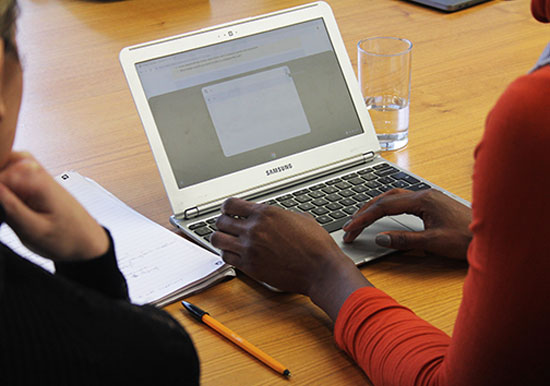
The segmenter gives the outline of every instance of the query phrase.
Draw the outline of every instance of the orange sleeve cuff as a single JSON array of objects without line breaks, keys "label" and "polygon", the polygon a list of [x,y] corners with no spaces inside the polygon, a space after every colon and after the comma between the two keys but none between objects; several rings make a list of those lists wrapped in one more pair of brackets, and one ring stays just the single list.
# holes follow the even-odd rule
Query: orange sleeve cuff
[{"label": "orange sleeve cuff", "polygon": [[371,287],[364,287],[353,292],[344,303],[338,315],[334,330],[335,339],[339,347],[350,355],[375,384],[386,384],[414,385],[432,384],[434,378],[445,379],[445,371],[441,371],[444,360],[451,338],[440,330],[415,315],[410,309],[401,305],[381,290]]}]

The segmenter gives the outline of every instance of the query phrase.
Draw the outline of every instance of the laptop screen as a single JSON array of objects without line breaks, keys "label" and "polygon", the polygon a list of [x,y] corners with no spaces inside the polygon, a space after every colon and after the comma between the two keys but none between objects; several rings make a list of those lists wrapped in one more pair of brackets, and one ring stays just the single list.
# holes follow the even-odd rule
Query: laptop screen
[{"label": "laptop screen", "polygon": [[178,185],[180,189],[204,181],[363,133],[362,128],[322,18],[212,45],[138,63],[136,69]]}]

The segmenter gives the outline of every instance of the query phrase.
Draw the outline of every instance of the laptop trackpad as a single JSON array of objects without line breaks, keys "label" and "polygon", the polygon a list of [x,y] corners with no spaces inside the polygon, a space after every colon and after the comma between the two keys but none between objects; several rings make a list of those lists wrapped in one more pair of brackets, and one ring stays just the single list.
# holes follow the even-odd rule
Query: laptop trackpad
[{"label": "laptop trackpad", "polygon": [[403,215],[394,216],[382,218],[363,230],[361,234],[351,243],[344,243],[342,240],[345,232],[341,230],[335,231],[331,235],[344,252],[357,264],[362,263],[395,251],[396,250],[383,247],[377,245],[374,240],[377,234],[381,232],[394,230],[417,231],[424,229],[422,220],[415,216],[403,214]]}]

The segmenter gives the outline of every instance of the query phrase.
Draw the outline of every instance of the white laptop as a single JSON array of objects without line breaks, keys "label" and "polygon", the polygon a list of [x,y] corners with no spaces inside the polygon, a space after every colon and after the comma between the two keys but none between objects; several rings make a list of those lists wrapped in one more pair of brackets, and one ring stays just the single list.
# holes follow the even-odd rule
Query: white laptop
[{"label": "white laptop", "polygon": [[173,211],[170,221],[187,235],[214,252],[218,252],[209,242],[221,204],[229,197],[239,197],[313,215],[358,265],[393,251],[375,245],[374,236],[380,231],[398,229],[422,230],[422,221],[413,216],[403,215],[380,220],[370,227],[352,244],[343,244],[341,226],[364,202],[394,187],[418,190],[436,186],[379,157],[380,147],[332,11],[326,2],[318,2],[125,48],[120,52],[120,60],[161,176]]}]

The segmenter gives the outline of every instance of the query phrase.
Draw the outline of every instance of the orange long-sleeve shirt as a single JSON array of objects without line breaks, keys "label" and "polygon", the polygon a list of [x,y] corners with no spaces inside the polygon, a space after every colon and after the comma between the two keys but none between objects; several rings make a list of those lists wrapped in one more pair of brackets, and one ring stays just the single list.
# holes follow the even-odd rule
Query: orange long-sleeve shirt
[{"label": "orange long-sleeve shirt", "polygon": [[335,326],[335,338],[339,346],[351,355],[376,385],[550,385],[550,66],[547,65],[511,83],[487,118],[485,134],[475,153],[476,159],[473,178],[473,220],[471,226],[473,238],[468,251],[469,270],[463,287],[463,297],[455,325],[452,338],[423,320],[376,288],[362,288],[353,293],[341,308]]}]

